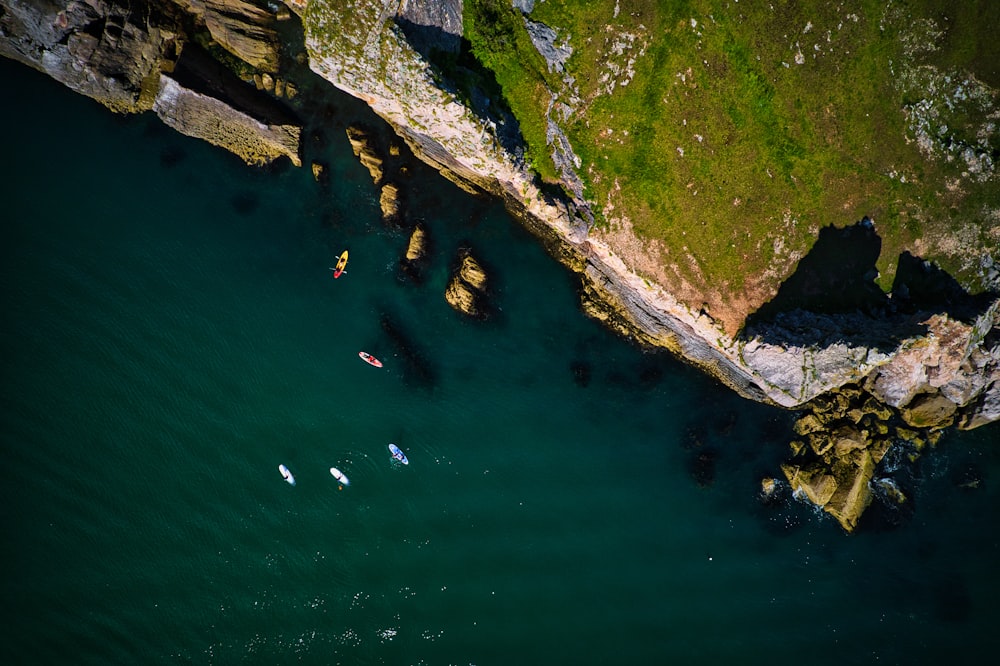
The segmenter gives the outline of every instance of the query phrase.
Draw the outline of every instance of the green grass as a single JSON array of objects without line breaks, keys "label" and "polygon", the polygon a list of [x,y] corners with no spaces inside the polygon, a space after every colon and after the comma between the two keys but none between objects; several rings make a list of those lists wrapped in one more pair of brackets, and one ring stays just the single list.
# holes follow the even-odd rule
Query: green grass
[{"label": "green grass", "polygon": [[483,66],[492,71],[508,105],[517,119],[527,148],[527,159],[545,181],[554,182],[559,179],[547,145],[547,125],[546,112],[549,102],[551,85],[548,80],[546,64],[531,42],[520,13],[507,0],[466,0],[463,9],[463,28],[474,55]]},{"label": "green grass", "polygon": [[[895,72],[903,56],[895,25],[880,24],[885,4],[868,0],[846,1],[840,9],[780,0],[767,3],[736,3],[717,0],[692,0],[686,3],[644,2],[620,3],[621,11],[615,18],[613,1],[551,0],[537,4],[531,17],[570,34],[574,53],[568,65],[585,103],[566,130],[581,160],[589,198],[600,205],[622,187],[614,213],[627,215],[638,234],[661,242],[686,280],[704,288],[722,287],[731,292],[753,287],[773,288],[775,278],[761,277],[778,262],[781,276],[794,269],[794,256],[774,254],[775,240],[799,255],[812,246],[819,226],[852,224],[866,214],[873,217],[883,238],[880,284],[891,286],[896,257],[921,239],[944,237],[958,219],[969,220],[992,197],[996,206],[996,186],[969,184],[964,200],[944,202],[938,191],[961,169],[943,162],[927,162],[908,138],[902,106],[913,92],[899,89]],[[618,34],[637,34],[633,79],[608,94],[600,80],[608,62],[621,60],[612,47]],[[938,63],[993,66],[995,46],[969,47],[969,41],[986,40],[987,32],[948,33],[963,48],[931,55]],[[977,279],[949,255],[931,257],[963,277],[973,288]],[[932,0],[909,8],[911,20],[925,10],[940,17],[940,2]],[[676,259],[684,248],[698,267],[697,272]],[[954,10],[966,16],[972,11],[965,7]]]}]

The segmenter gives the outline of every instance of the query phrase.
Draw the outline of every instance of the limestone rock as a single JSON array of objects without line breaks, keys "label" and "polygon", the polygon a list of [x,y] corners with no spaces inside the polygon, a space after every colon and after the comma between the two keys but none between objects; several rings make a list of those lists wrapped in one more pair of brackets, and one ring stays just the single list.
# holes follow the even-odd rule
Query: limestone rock
[{"label": "limestone rock", "polygon": [[903,418],[909,425],[920,428],[935,427],[944,427],[951,424],[957,408],[955,404],[939,393],[932,394],[922,394],[913,399],[901,412]]},{"label": "limestone rock", "polygon": [[373,180],[376,185],[381,183],[383,176],[383,159],[376,153],[371,144],[371,138],[367,131],[357,126],[349,126],[346,131],[349,141],[355,155],[368,170]]},{"label": "limestone rock", "polygon": [[761,493],[764,498],[771,498],[776,492],[778,487],[778,483],[776,479],[770,477],[766,477],[761,480]]},{"label": "limestone rock", "polygon": [[161,75],[159,89],[153,109],[166,124],[186,135],[201,138],[217,146],[223,147],[238,155],[251,165],[261,165],[269,163],[282,156],[286,156],[297,166],[301,166],[301,160],[298,155],[301,127],[290,124],[269,125],[231,107],[217,99],[183,87],[167,75]]},{"label": "limestone rock", "polygon": [[473,258],[471,254],[466,253],[462,260],[459,273],[460,278],[471,286],[475,290],[482,293],[486,292],[487,282],[487,277],[485,272],[479,263]]},{"label": "limestone rock", "polygon": [[794,432],[799,435],[803,435],[824,429],[824,425],[815,414],[806,414],[794,423]]},{"label": "limestone rock", "polygon": [[275,16],[266,9],[259,7],[248,0],[172,0],[203,22],[215,41],[222,47],[251,66],[264,72],[275,73],[279,68],[279,38],[274,28]]},{"label": "limestone rock", "polygon": [[853,426],[842,426],[833,431],[831,439],[833,440],[836,454],[837,457],[842,457],[855,450],[867,448],[869,441],[865,434]]},{"label": "limestone rock", "polygon": [[870,503],[872,498],[870,483],[874,472],[875,464],[868,451],[861,451],[860,460],[856,463],[844,463],[834,466],[833,471],[837,485],[836,491],[822,508],[839,521],[846,532],[854,531],[861,516]]},{"label": "limestone rock", "polygon": [[446,290],[445,297],[447,301],[453,308],[462,313],[475,318],[486,318],[487,312],[485,305],[487,278],[485,272],[479,264],[466,249],[460,252],[461,259],[458,270],[453,275]]},{"label": "limestone rock", "polygon": [[384,221],[398,221],[401,207],[400,202],[400,194],[399,189],[395,184],[387,183],[381,187],[380,204]]},{"label": "limestone rock", "polygon": [[906,495],[898,486],[892,478],[880,478],[875,483],[887,498],[898,505],[905,503],[908,499]]},{"label": "limestone rock", "polygon": [[445,296],[447,302],[456,310],[471,317],[481,317],[481,311],[478,304],[479,296],[469,285],[456,276],[449,283],[446,289]]},{"label": "limestone rock", "polygon": [[171,6],[150,5],[147,11],[130,11],[128,6],[101,0],[85,2],[39,2],[35,0],[4,0],[0,5],[0,54],[42,71],[73,90],[94,99],[115,112],[140,113],[151,109],[157,92],[160,71],[170,71],[180,48],[182,25]]},{"label": "limestone rock", "polygon": [[420,260],[425,256],[427,249],[427,235],[426,231],[421,225],[417,225],[411,234],[405,256],[405,260],[412,263]]},{"label": "limestone rock", "polygon": [[802,493],[814,504],[824,508],[837,490],[837,480],[819,465],[803,466],[782,464],[782,470],[794,493]]},{"label": "limestone rock", "polygon": [[1000,378],[987,389],[967,413],[963,414],[959,427],[963,429],[971,429],[1000,420]]},{"label": "limestone rock", "polygon": [[316,182],[322,183],[326,183],[329,178],[328,166],[324,162],[316,161],[311,162],[311,171]]}]

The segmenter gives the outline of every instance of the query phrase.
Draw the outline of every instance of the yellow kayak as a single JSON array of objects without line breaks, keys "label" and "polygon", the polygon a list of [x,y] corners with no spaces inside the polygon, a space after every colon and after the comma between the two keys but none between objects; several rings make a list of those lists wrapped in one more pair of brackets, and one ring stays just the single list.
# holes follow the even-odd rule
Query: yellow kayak
[{"label": "yellow kayak", "polygon": [[336,267],[331,269],[334,271],[333,278],[339,278],[343,272],[344,274],[348,259],[348,252],[346,249],[340,256],[337,263]]}]

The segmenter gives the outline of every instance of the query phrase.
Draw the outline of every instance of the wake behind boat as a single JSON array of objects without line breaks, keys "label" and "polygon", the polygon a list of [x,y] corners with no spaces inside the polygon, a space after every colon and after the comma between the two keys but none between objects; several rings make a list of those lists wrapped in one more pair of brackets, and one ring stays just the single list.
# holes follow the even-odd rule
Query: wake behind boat
[{"label": "wake behind boat", "polygon": [[392,455],[393,459],[398,461],[404,465],[408,465],[408,460],[404,453],[395,445],[395,444],[392,443],[388,444],[388,448]]},{"label": "wake behind boat", "polygon": [[283,464],[279,464],[278,469],[285,481],[290,484],[294,486],[296,482],[293,475],[287,467]]},{"label": "wake behind boat", "polygon": [[364,351],[359,351],[359,357],[371,365],[378,368],[384,367],[383,366],[382,362],[369,353]]},{"label": "wake behind boat", "polygon": [[348,260],[348,251],[345,249],[339,257],[336,267],[329,269],[333,271],[333,278],[339,278],[345,271]]}]

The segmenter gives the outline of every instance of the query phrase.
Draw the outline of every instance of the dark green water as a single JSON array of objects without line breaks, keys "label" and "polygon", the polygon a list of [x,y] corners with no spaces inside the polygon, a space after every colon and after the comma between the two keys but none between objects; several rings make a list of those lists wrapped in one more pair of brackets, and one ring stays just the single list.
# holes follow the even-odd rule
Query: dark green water
[{"label": "dark green water", "polygon": [[[375,188],[346,145],[342,126],[365,114],[346,100],[329,119],[329,143],[309,149],[331,163],[332,184],[323,190],[305,169],[251,170],[223,152],[166,130],[155,117],[119,118],[32,71],[2,60],[4,146],[0,424],[3,452],[4,610],[0,664],[246,663],[397,664],[933,663],[965,660],[995,647],[998,539],[995,516],[999,462],[996,428],[949,435],[907,480],[917,512],[894,529],[870,528],[847,538],[832,521],[795,502],[764,508],[756,498],[762,474],[778,474],[790,415],[741,400],[666,356],[643,353],[585,318],[578,310],[574,280],[494,203],[473,199],[419,166],[407,186],[413,209],[432,231],[434,256],[422,285],[400,279],[397,267],[407,236],[381,224]],[[498,316],[488,323],[465,322],[442,298],[450,262],[461,244],[472,246],[495,276]],[[327,268],[343,247],[352,253],[347,275],[334,282]],[[983,480],[978,490],[960,490],[954,483],[971,467]],[[392,440],[408,452],[409,467],[392,464],[385,445]],[[353,481],[341,491],[327,470],[335,464]],[[357,359],[362,348],[386,362],[378,371]],[[299,482],[292,488],[278,476],[278,463],[288,464]]]}]

